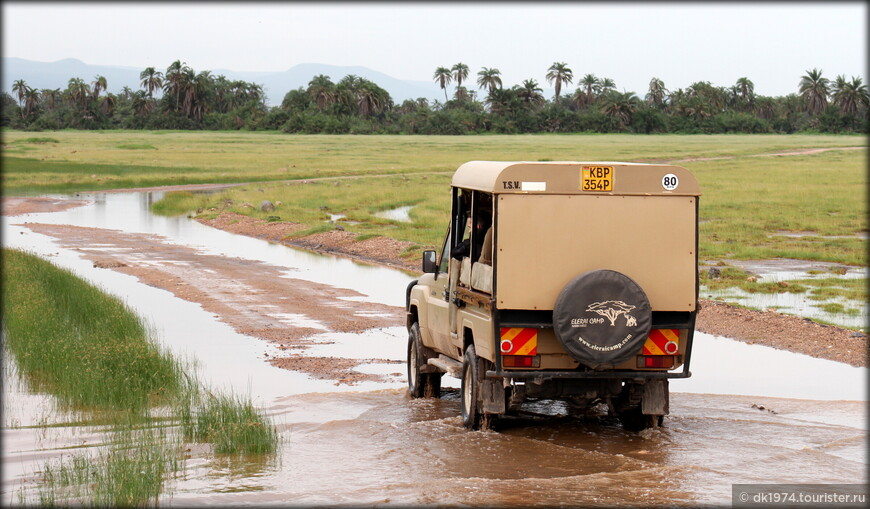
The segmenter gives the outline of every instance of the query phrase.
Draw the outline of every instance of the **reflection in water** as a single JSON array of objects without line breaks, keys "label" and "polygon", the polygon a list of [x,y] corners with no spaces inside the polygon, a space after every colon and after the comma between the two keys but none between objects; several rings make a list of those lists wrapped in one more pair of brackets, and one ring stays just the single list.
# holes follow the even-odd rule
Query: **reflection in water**
[{"label": "reflection in water", "polygon": [[411,222],[410,211],[414,206],[404,206],[400,207],[375,213],[374,215],[377,217],[402,222]]}]

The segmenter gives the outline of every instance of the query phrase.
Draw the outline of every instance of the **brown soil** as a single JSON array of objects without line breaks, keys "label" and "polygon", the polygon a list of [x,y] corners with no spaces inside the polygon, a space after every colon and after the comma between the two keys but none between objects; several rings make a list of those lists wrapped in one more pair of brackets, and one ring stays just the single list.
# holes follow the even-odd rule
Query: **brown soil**
[{"label": "brown soil", "polygon": [[61,211],[85,205],[90,202],[82,200],[62,200],[44,197],[3,197],[2,204],[2,215],[7,216],[15,216],[32,213],[54,212]]},{"label": "brown soil", "polygon": [[750,344],[759,344],[862,367],[868,367],[868,339],[866,334],[843,328],[816,323],[811,320],[772,311],[757,311],[731,306],[721,302],[701,300],[701,307],[696,320],[696,330],[707,333],[737,339]]}]

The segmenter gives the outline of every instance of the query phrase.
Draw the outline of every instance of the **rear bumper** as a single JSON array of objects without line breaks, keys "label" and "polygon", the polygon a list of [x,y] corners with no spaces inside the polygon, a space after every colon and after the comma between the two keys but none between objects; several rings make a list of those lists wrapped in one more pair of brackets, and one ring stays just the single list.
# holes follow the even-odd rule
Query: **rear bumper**
[{"label": "rear bumper", "polygon": [[521,370],[490,370],[486,372],[486,376],[492,378],[535,379],[588,379],[592,378],[601,379],[654,379],[687,378],[692,375],[685,364],[683,370],[677,372],[655,371],[563,371]]}]

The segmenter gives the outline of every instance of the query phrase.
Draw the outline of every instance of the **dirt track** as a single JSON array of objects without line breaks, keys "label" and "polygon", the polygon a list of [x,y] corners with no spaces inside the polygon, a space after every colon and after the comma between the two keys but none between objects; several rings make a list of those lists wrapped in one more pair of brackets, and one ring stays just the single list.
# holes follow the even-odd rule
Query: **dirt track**
[{"label": "dirt track", "polygon": [[[96,266],[133,275],[146,284],[166,290],[185,300],[198,303],[239,332],[275,343],[280,349],[302,348],[311,343],[310,336],[328,331],[337,332],[359,332],[378,327],[400,326],[404,324],[403,309],[374,303],[346,300],[361,295],[353,291],[293,278],[285,269],[254,261],[204,254],[191,248],[168,243],[158,236],[128,233],[112,230],[61,225],[29,223],[28,227],[35,232],[57,238],[63,247],[79,251]],[[373,378],[352,369],[361,362],[323,362],[316,357],[308,357],[303,361],[279,358],[269,361],[279,366],[308,373],[316,377],[334,379],[346,384]],[[369,362],[390,362],[383,359],[370,359]]]}]

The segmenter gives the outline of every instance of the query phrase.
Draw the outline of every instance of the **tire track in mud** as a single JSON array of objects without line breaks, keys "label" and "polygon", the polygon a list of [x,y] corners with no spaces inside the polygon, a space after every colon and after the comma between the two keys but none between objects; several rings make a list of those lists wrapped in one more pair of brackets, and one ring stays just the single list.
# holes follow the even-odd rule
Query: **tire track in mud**
[{"label": "tire track in mud", "polygon": [[[353,290],[335,287],[292,277],[292,269],[270,265],[262,262],[202,253],[193,248],[174,244],[162,236],[96,228],[26,222],[26,227],[37,233],[56,238],[62,247],[78,251],[96,267],[110,269],[137,277],[143,283],[171,292],[177,297],[198,304],[240,333],[266,340],[277,345],[279,350],[303,350],[315,344],[324,344],[330,333],[361,333],[370,329],[404,326],[404,310],[398,307],[358,300],[365,295]],[[359,372],[354,369],[363,363],[394,363],[386,359],[344,359],[298,355],[268,359],[274,365],[323,379],[334,379],[341,383],[352,384],[365,380],[384,381],[384,376]]]}]

